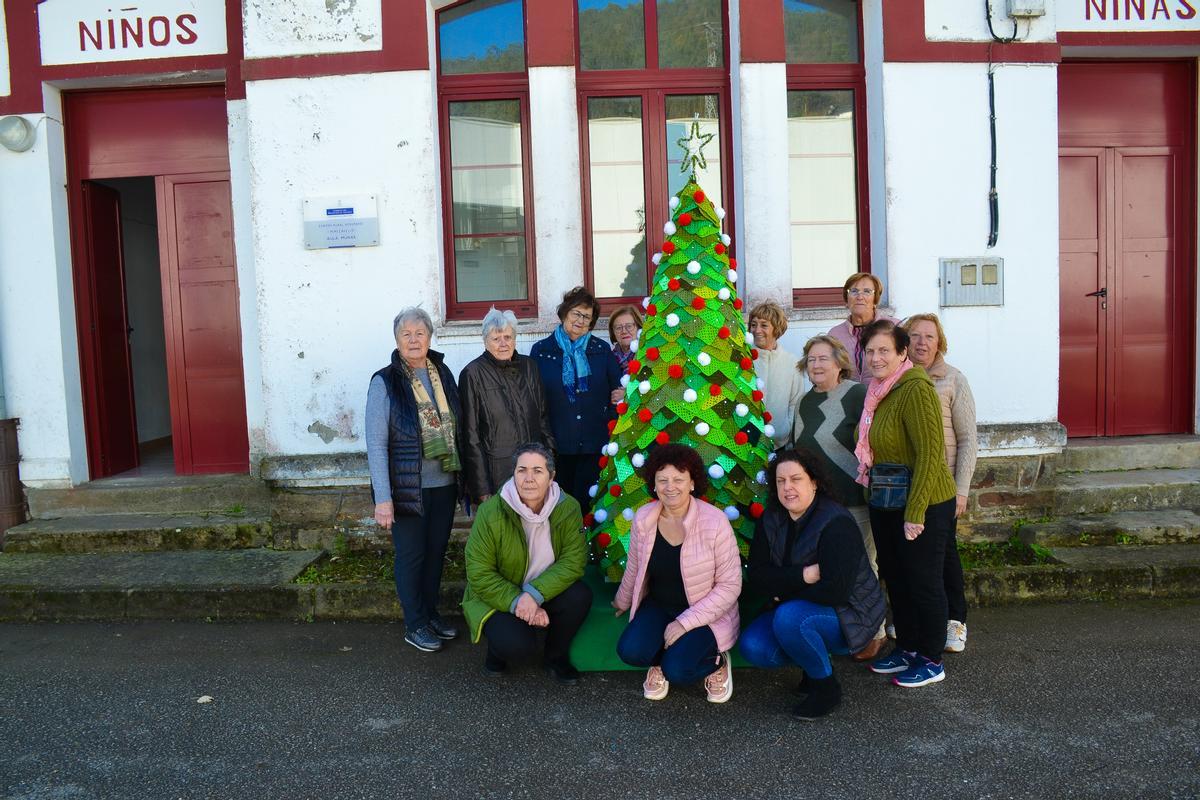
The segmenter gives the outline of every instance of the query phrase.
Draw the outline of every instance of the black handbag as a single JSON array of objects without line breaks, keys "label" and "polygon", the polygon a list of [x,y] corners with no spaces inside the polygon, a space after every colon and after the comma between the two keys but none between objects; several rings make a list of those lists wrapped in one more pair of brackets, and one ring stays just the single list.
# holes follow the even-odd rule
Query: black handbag
[{"label": "black handbag", "polygon": [[873,465],[869,471],[868,504],[873,508],[885,510],[894,510],[903,509],[907,503],[912,471],[908,466],[901,464],[882,463]]}]

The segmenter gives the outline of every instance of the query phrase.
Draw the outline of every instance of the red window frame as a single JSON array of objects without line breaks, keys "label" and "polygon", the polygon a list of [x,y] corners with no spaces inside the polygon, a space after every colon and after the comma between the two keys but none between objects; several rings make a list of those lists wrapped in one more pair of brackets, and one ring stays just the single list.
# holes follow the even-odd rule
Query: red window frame
[{"label": "red window frame", "polygon": [[[866,88],[863,60],[863,1],[857,0],[858,48],[859,59],[857,63],[831,64],[786,64],[787,91],[822,90],[852,90],[854,98],[855,173],[858,216],[857,220],[859,272],[871,273],[869,198],[869,187],[867,163]],[[841,285],[834,287],[793,288],[793,307],[844,306]]]},{"label": "red window frame", "polygon": [[[648,292],[654,271],[650,257],[661,245],[663,225],[671,219],[667,203],[669,182],[665,125],[665,102],[668,95],[717,95],[719,104],[722,199],[726,212],[724,230],[733,232],[735,219],[732,159],[732,129],[730,83],[729,13],[727,0],[721,1],[723,66],[696,68],[658,68],[657,0],[643,0],[646,68],[627,70],[584,70],[582,66],[578,1],[572,0],[573,5],[580,145],[581,201],[586,288],[593,292],[595,284],[593,262],[588,99],[596,97],[640,97],[642,101],[642,121],[647,270],[646,287]],[[597,297],[605,314],[621,304],[640,302],[645,295],[620,297]],[[736,239],[730,247],[730,255],[736,256]]]},{"label": "red window frame", "polygon": [[[523,0],[526,71],[522,72],[443,75],[441,69],[441,40],[437,15],[434,21],[436,47],[438,120],[441,163],[444,269],[447,320],[466,320],[481,319],[493,305],[500,303],[520,317],[537,317],[536,248],[531,160],[528,76],[528,0]],[[454,234],[450,123],[450,104],[457,101],[517,100],[520,110],[527,298],[510,300],[459,301],[457,297],[457,282],[455,240],[460,237]],[[437,10],[438,16],[449,9],[468,4],[474,0],[462,0]],[[512,236],[512,232],[495,234],[475,234],[465,238]]]}]

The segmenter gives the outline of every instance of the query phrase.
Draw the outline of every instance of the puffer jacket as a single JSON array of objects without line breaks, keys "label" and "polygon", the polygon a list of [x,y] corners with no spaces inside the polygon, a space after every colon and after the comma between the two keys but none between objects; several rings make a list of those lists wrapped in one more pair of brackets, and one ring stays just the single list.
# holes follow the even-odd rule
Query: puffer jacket
[{"label": "puffer jacket", "polygon": [[[742,571],[739,549],[731,526],[723,511],[704,501],[693,497],[683,523],[685,534],[680,553],[680,569],[689,607],[676,618],[687,632],[707,625],[712,629],[720,651],[729,651],[737,641],[740,620],[737,601],[742,587]],[[631,620],[649,589],[646,579],[649,558],[655,541],[662,504],[658,500],[645,504],[636,514],[630,530],[629,551],[624,574],[615,599],[617,608],[629,610]]]},{"label": "puffer jacket", "polygon": [[610,402],[612,391],[621,387],[619,366],[610,346],[595,336],[591,336],[585,350],[590,369],[589,390],[578,394],[575,403],[569,403],[562,381],[562,349],[552,334],[532,345],[530,354],[541,375],[556,446],[556,453],[566,455],[595,454],[609,441],[607,422],[616,418],[615,406]]},{"label": "puffer jacket", "polygon": [[515,353],[510,360],[500,361],[486,351],[463,368],[458,382],[463,411],[462,418],[463,463],[467,492],[476,503],[485,495],[495,494],[513,474],[513,454],[518,446],[531,442],[541,443],[553,450],[556,445],[551,430],[541,378],[535,363],[527,356]]}]

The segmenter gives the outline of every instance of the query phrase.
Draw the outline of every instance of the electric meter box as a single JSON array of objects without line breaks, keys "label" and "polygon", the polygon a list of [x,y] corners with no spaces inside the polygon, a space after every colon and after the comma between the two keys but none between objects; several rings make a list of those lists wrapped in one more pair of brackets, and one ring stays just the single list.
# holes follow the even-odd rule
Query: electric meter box
[{"label": "electric meter box", "polygon": [[1045,4],[1045,0],[1008,0],[1008,15],[1013,18],[1028,18],[1044,16],[1046,12]]},{"label": "electric meter box", "polygon": [[940,272],[941,306],[1002,306],[1004,302],[1003,273],[1003,259],[994,257],[940,259]]}]

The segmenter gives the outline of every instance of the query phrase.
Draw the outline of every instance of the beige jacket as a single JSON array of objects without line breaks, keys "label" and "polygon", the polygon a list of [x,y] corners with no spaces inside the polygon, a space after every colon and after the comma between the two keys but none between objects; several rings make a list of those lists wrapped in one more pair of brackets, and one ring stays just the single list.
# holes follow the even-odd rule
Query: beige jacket
[{"label": "beige jacket", "polygon": [[775,350],[759,350],[759,355],[755,362],[756,375],[764,381],[764,403],[767,411],[772,415],[771,423],[775,429],[774,442],[776,447],[781,447],[791,440],[795,413],[800,399],[805,392],[805,374],[797,369],[798,358],[778,345]]},{"label": "beige jacket", "polygon": [[977,457],[978,448],[975,403],[968,382],[962,372],[945,362],[939,354],[927,372],[933,381],[941,404],[947,463],[954,477],[958,496],[968,496]]}]

